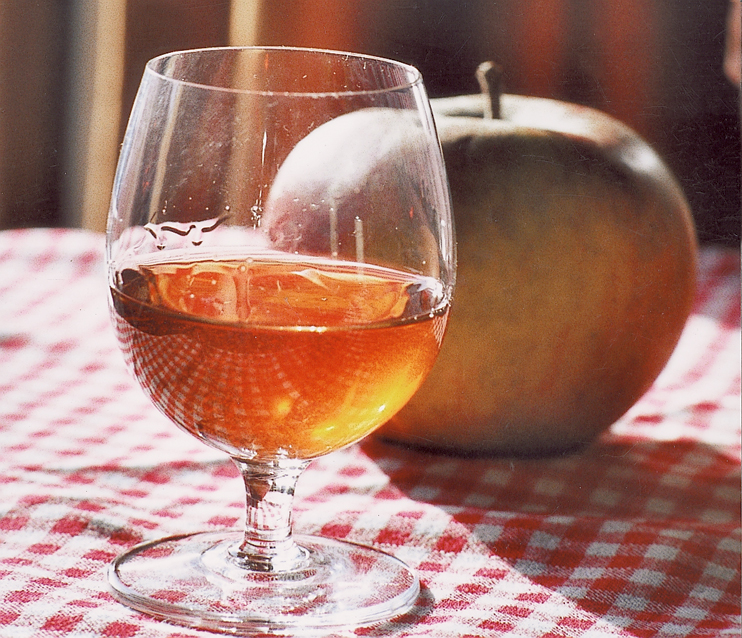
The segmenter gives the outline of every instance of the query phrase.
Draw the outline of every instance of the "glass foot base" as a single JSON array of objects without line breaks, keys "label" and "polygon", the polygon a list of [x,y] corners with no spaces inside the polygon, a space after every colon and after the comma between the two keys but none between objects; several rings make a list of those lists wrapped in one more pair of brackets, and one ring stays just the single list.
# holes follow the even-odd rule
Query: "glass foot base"
[{"label": "glass foot base", "polygon": [[230,634],[257,633],[280,635],[321,635],[324,630],[372,624],[401,615],[413,605],[419,594],[419,582],[415,573],[402,562],[388,554],[360,545],[319,537],[296,535],[294,539],[307,555],[299,568],[277,572],[250,571],[241,567],[233,554],[243,539],[240,532],[206,532],[166,538],[136,546],[115,560],[109,570],[109,581],[118,599],[134,609],[177,624]]}]

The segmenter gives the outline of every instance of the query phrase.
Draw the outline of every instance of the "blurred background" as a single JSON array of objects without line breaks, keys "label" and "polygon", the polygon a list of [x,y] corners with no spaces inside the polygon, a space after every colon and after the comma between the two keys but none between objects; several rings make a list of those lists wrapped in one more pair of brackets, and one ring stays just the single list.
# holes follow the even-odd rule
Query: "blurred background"
[{"label": "blurred background", "polygon": [[103,231],[119,145],[145,62],[155,55],[175,49],[232,44],[299,45],[348,50],[396,58],[421,69],[431,97],[478,92],[474,72],[480,61],[494,60],[503,66],[505,92],[548,97],[593,106],[614,115],[641,133],[662,155],[678,177],[691,204],[702,241],[740,246],[740,99],[737,61],[725,75],[724,62],[730,8],[739,7],[739,0],[453,0],[0,0],[0,228],[35,226],[78,226]]}]

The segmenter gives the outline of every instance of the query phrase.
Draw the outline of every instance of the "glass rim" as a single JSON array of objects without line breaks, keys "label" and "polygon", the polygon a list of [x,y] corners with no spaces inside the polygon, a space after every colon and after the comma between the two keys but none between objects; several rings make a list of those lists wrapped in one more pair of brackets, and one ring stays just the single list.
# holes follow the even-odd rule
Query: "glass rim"
[{"label": "glass rim", "polygon": [[[387,93],[406,90],[422,84],[422,73],[413,65],[389,58],[355,52],[322,48],[276,45],[239,45],[233,46],[202,47],[170,51],[149,59],[145,66],[145,72],[150,73],[163,80],[174,84],[219,92],[233,93],[249,95],[278,96],[337,97],[369,95]],[[409,79],[396,84],[381,88],[314,91],[271,90],[229,87],[168,76],[154,67],[159,63],[167,59],[221,51],[225,52],[234,51],[316,53],[334,57],[376,62],[404,70]]]}]

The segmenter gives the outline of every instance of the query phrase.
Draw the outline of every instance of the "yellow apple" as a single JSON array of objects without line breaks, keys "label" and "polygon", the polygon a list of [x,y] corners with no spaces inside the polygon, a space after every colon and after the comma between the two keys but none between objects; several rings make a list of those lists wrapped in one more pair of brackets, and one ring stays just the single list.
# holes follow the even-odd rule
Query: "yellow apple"
[{"label": "yellow apple", "polygon": [[452,193],[458,246],[458,277],[453,309],[444,346],[430,376],[407,406],[381,430],[382,436],[413,445],[462,453],[553,454],[583,446],[616,421],[648,390],[672,354],[693,305],[697,247],[691,213],[679,186],[657,153],[633,131],[605,113],[568,103],[522,96],[482,94],[432,100]]}]

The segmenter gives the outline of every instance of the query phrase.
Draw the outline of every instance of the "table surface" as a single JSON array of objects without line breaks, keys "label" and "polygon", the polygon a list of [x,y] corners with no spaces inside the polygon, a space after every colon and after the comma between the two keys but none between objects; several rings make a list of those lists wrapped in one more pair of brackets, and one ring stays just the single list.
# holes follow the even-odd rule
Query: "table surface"
[{"label": "table surface", "polygon": [[[400,557],[419,572],[423,592],[414,610],[398,620],[347,635],[407,637],[519,636],[620,637],[740,636],[740,253],[706,247],[700,255],[698,300],[677,349],[653,388],[597,442],[579,453],[550,459],[462,458],[412,451],[370,439],[314,462],[299,482],[294,529],[370,544]],[[0,563],[0,636],[193,637],[213,635],[153,620],[117,603],[109,593],[105,569],[117,554],[138,542],[181,532],[240,527],[244,500],[240,479],[230,461],[174,427],[150,404],[126,370],[109,323],[102,258],[103,236],[83,231],[36,229],[0,232]]]}]

